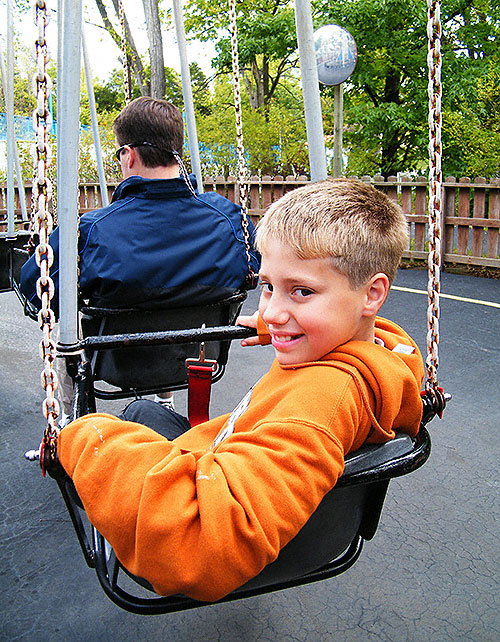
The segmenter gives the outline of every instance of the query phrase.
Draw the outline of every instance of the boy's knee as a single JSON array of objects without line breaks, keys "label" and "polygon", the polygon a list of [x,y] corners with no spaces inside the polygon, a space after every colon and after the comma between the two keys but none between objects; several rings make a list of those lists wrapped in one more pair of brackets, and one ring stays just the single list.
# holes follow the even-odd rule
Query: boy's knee
[{"label": "boy's knee", "polygon": [[150,425],[152,416],[153,418],[157,413],[158,405],[150,400],[142,399],[136,399],[129,403],[118,416],[125,421],[129,421],[146,425]]}]

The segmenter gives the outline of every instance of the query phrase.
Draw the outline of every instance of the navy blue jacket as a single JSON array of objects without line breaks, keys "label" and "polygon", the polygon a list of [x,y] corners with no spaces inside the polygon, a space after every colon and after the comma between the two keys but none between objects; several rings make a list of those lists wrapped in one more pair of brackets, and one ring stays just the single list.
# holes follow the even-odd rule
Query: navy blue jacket
[{"label": "navy blue jacket", "polygon": [[[111,205],[85,214],[80,218],[78,247],[79,257],[79,294],[92,305],[106,307],[137,307],[147,309],[208,303],[217,300],[244,286],[249,271],[241,222],[240,207],[214,192],[203,193],[194,198],[182,178],[166,179],[147,179],[137,176],[130,176],[115,189]],[[36,292],[36,282],[40,274],[33,255],[22,268],[20,285],[22,293],[39,309],[41,304]],[[59,235],[57,227],[50,236],[50,243],[54,250],[54,262],[50,272],[56,287],[52,308],[58,313]],[[251,249],[252,270],[258,273],[259,261],[256,252]],[[254,227],[249,221],[250,234],[253,241]]]}]

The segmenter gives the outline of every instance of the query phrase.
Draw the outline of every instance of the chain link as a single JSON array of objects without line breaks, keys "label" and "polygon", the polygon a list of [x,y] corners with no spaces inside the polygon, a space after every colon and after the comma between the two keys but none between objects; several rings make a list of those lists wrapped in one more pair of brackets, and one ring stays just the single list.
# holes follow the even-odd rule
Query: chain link
[{"label": "chain link", "polygon": [[122,61],[123,71],[126,103],[130,102],[132,97],[131,82],[130,72],[128,60],[127,35],[126,34],[125,17],[122,0],[118,0],[118,9],[121,32],[121,47],[123,62]]},{"label": "chain link", "polygon": [[236,16],[236,0],[229,0],[229,8],[231,43],[233,86],[235,109],[237,148],[237,186],[241,210],[245,246],[250,278],[254,275],[251,268],[250,243],[247,212],[249,195],[248,172],[245,160],[245,155],[243,138],[242,117],[241,96],[239,66],[237,25]]},{"label": "chain link", "polygon": [[442,207],[441,128],[442,124],[441,101],[442,90],[441,79],[441,35],[440,4],[439,0],[428,0],[428,21],[427,25],[428,45],[428,58],[429,80],[428,85],[429,107],[429,221],[428,238],[429,248],[428,259],[429,275],[428,290],[429,304],[427,314],[428,325],[427,342],[428,354],[426,360],[427,373],[426,390],[436,389],[438,384],[437,372],[439,363],[438,355],[439,333],[439,304],[440,282],[441,248],[441,211]]},{"label": "chain link", "polygon": [[40,353],[44,366],[41,376],[42,386],[47,394],[42,406],[47,425],[43,440],[43,448],[49,457],[55,455],[55,446],[59,432],[56,421],[60,411],[59,404],[55,396],[55,391],[58,385],[57,376],[53,368],[54,361],[56,357],[56,345],[52,338],[52,332],[56,323],[54,313],[51,309],[51,300],[54,295],[55,287],[50,275],[50,268],[53,262],[53,251],[49,243],[49,237],[53,227],[53,219],[49,206],[52,196],[52,184],[48,176],[52,153],[49,136],[52,125],[52,119],[49,109],[49,99],[52,83],[47,71],[49,57],[46,39],[46,29],[48,22],[48,8],[45,0],[35,0],[35,21],[38,31],[36,42],[36,59],[37,69],[33,79],[33,88],[36,100],[36,106],[32,117],[35,134],[35,143],[32,149],[34,172],[32,206],[35,211],[33,232],[38,235],[38,244],[34,251],[36,262],[40,269],[40,275],[36,284],[37,293],[41,301],[41,309],[37,316],[43,337],[40,343]]}]

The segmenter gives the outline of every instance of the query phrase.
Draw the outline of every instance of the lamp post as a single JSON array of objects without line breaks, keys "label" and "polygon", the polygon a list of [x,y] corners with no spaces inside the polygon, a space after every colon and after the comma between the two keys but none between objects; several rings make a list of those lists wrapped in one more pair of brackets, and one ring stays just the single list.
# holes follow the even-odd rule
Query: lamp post
[{"label": "lamp post", "polygon": [[347,30],[337,25],[325,25],[314,32],[316,59],[318,71],[318,78],[320,82],[328,86],[334,86],[334,156],[333,173],[334,177],[340,176],[342,172],[343,122],[343,84],[354,71],[357,61],[357,49],[355,40]]}]

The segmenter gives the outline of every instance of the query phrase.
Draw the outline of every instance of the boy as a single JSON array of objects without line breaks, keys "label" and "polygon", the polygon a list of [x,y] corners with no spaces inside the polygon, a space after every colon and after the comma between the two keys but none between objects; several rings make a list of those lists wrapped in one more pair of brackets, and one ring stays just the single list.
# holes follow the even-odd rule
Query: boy
[{"label": "boy", "polygon": [[422,412],[420,393],[424,367],[417,346],[401,328],[376,316],[385,299],[408,240],[407,224],[399,208],[382,193],[356,180],[340,179],[307,185],[288,194],[272,205],[257,230],[257,249],[262,253],[259,316],[240,317],[240,323],[258,328],[258,337],[243,341],[245,345],[271,342],[277,356],[270,369],[232,412],[187,430],[179,415],[146,400],[131,403],[123,418],[143,419],[152,406],[156,415],[154,427],[175,438],[169,441],[150,428],[103,414],[86,416],[65,427],[59,438],[59,459],[74,483],[91,521],[112,545],[127,570],[148,580],[159,594],[181,593],[202,600],[217,600],[259,573],[297,533],[343,472],[344,455],[366,443],[379,443],[393,438],[396,430],[417,434]]}]

